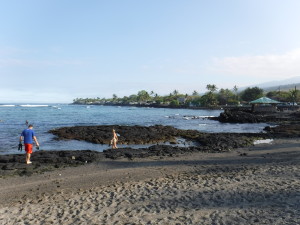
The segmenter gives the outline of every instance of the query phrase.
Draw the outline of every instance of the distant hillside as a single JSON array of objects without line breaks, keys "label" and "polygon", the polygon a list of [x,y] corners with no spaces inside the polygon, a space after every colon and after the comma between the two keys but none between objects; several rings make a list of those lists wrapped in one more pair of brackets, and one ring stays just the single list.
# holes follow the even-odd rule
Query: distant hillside
[{"label": "distant hillside", "polygon": [[295,77],[283,80],[269,81],[271,82],[262,83],[254,86],[257,86],[264,89],[266,88],[280,86],[295,84],[299,84],[300,82],[300,76],[297,76]]},{"label": "distant hillside", "polygon": [[296,85],[296,89],[299,90],[300,90],[300,83],[296,83],[298,84],[294,84],[280,85],[276,86],[268,87],[263,88],[265,92],[276,91],[288,91],[294,89]]},{"label": "distant hillside", "polygon": [[264,89],[265,92],[276,91],[276,90],[279,91],[279,90],[284,91],[288,91],[295,88],[295,85],[297,89],[300,90],[300,76],[297,76],[295,77],[284,80],[276,81],[272,81],[264,83],[253,85],[246,87],[241,87],[239,90],[240,92],[244,90],[249,87],[260,87],[258,88]]}]

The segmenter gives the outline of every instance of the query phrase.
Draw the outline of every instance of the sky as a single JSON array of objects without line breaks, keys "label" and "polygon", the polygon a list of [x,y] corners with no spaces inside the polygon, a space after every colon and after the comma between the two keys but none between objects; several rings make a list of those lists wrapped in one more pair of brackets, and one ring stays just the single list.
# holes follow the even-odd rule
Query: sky
[{"label": "sky", "polygon": [[136,94],[139,90],[153,91],[161,95],[166,95],[175,90],[190,94],[195,90],[200,93],[205,92],[207,84],[214,84],[219,88],[227,88],[231,89],[235,86],[242,87],[277,80],[283,80],[300,75],[300,0],[292,0],[153,0],[149,1],[133,0],[25,0],[0,0],[0,103],[70,103],[76,98],[110,97],[114,94],[120,97]]}]

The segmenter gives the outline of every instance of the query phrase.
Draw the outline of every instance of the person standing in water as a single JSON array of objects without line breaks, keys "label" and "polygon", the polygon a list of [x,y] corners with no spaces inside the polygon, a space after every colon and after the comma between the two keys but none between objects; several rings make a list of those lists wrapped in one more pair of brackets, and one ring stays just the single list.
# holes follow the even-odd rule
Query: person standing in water
[{"label": "person standing in water", "polygon": [[32,162],[30,161],[31,155],[33,151],[33,142],[35,142],[36,146],[39,147],[39,144],[37,139],[35,135],[35,133],[33,129],[33,125],[29,125],[27,129],[23,130],[20,137],[20,144],[24,139],[24,143],[26,154],[26,164],[31,164]]},{"label": "person standing in water", "polygon": [[114,129],[112,130],[113,136],[113,137],[111,141],[112,149],[117,149],[117,145],[118,137]]}]

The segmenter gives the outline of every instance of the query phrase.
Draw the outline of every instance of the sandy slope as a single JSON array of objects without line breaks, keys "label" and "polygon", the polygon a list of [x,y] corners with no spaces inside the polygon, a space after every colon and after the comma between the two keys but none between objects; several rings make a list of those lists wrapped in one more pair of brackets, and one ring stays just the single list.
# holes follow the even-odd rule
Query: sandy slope
[{"label": "sandy slope", "polygon": [[72,168],[68,168],[29,177],[19,177],[0,179],[0,224],[300,224],[300,140],[296,139],[278,140],[270,145],[262,145],[246,149],[242,149],[228,153],[200,153],[172,158],[157,159],[155,158],[131,161],[123,160],[112,161],[108,160],[95,164]]}]

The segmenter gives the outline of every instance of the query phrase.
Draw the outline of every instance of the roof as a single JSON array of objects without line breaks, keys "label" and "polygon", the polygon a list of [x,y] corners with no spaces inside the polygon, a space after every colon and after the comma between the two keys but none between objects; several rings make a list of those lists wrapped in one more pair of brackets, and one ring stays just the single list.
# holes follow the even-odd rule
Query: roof
[{"label": "roof", "polygon": [[266,97],[262,97],[260,98],[250,102],[250,104],[279,104],[280,102]]}]

